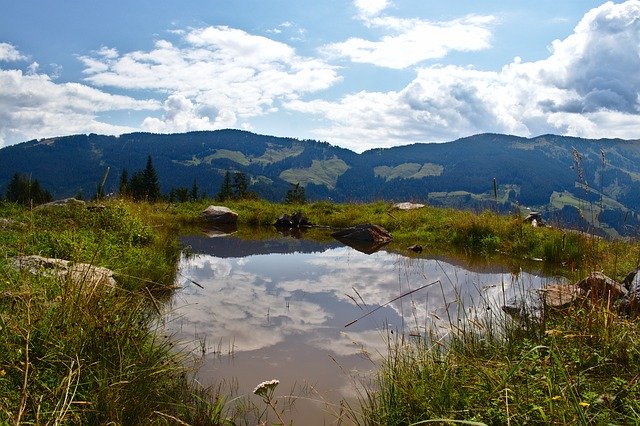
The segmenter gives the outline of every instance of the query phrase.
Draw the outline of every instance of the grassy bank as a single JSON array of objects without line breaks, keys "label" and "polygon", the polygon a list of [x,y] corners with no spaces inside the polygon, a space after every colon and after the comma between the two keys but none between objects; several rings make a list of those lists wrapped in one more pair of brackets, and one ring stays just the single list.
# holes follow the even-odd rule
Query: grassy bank
[{"label": "grassy bank", "polygon": [[[0,424],[173,424],[178,417],[197,424],[203,415],[211,415],[212,405],[200,405],[187,378],[181,354],[173,351],[171,342],[156,332],[156,305],[171,293],[179,250],[175,234],[146,220],[138,210],[140,206],[122,202],[111,202],[100,208],[64,207],[32,210],[8,204],[0,206],[0,379]],[[31,274],[26,268],[16,269],[9,265],[15,256],[33,254],[112,268],[118,285],[114,290],[104,286],[87,291],[90,279]]]},{"label": "grassy bank", "polygon": [[[405,251],[409,245],[420,244],[427,254],[471,255],[499,259],[508,262],[529,259],[540,261],[549,274],[579,275],[580,271],[595,265],[608,275],[620,279],[640,262],[640,245],[634,242],[620,241],[609,241],[576,232],[546,227],[534,227],[524,222],[519,215],[501,215],[488,211],[478,214],[472,212],[426,206],[420,209],[407,211],[393,210],[390,203],[382,202],[359,204],[339,204],[327,202],[318,202],[301,205],[275,204],[260,200],[234,200],[223,204],[238,213],[238,233],[242,236],[245,231],[247,236],[255,235],[254,227],[262,227],[271,230],[275,219],[286,213],[290,214],[300,211],[315,225],[337,228],[347,227],[362,223],[376,223],[393,233],[394,240],[387,248],[397,251]],[[195,202],[167,206],[163,213],[172,215],[176,223],[188,223],[199,224],[198,215],[211,201]]]},{"label": "grassy bank", "polygon": [[638,320],[617,315],[609,306],[584,302],[560,312],[548,313],[544,323],[524,325],[502,316],[471,325],[462,330],[452,327],[447,337],[428,336],[424,338],[390,336],[388,356],[379,370],[377,379],[362,396],[365,425],[402,424],[420,424],[428,420],[443,419],[439,424],[451,424],[455,421],[466,421],[492,425],[547,424],[640,424],[640,330]]}]

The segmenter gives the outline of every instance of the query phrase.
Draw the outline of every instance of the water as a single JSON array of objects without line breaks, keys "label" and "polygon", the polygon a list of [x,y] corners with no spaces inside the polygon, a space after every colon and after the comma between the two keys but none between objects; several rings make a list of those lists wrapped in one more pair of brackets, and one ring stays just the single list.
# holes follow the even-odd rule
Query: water
[{"label": "water", "polygon": [[[424,335],[427,330],[436,330],[445,335],[454,325],[463,326],[472,318],[500,311],[499,305],[513,294],[542,285],[547,279],[531,273],[513,273],[503,268],[484,266],[477,268],[442,259],[413,257],[384,251],[366,254],[337,242],[325,243],[288,237],[249,241],[232,236],[213,237],[183,237],[183,243],[190,247],[190,254],[182,256],[179,267],[178,290],[171,302],[167,325],[174,337],[198,356],[200,368],[197,378],[205,386],[223,384],[258,404],[262,404],[251,390],[263,380],[277,379],[281,381],[276,391],[280,408],[298,398],[284,413],[285,420],[307,425],[336,424],[344,412],[340,407],[348,404],[357,411],[358,384],[374,376],[378,363],[386,354],[386,338],[391,332],[408,336]],[[277,420],[271,412],[269,421]],[[346,425],[352,421],[343,417]]]}]

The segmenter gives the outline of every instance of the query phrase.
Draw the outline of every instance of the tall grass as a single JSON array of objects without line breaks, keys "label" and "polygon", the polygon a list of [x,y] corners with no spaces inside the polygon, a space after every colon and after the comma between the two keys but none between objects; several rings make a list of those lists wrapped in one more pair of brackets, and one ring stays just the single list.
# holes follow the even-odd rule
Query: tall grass
[{"label": "tall grass", "polygon": [[[0,424],[180,424],[180,418],[188,418],[195,424],[215,424],[223,418],[214,411],[219,405],[212,396],[196,401],[197,388],[191,383],[183,354],[173,348],[173,343],[156,331],[158,299],[166,296],[172,287],[179,250],[175,235],[143,220],[128,203],[114,202],[94,209],[82,207],[64,207],[31,210],[8,204],[0,206],[0,217],[5,218],[0,229]],[[11,258],[22,254],[37,254],[112,268],[119,285],[114,289],[102,288],[92,292],[82,291],[86,284],[83,278],[52,275],[34,275],[25,268],[16,270],[9,266]]]},{"label": "tall grass", "polygon": [[[640,420],[640,320],[619,315],[611,304],[585,298],[563,310],[547,309],[541,321],[517,321],[482,300],[476,310],[494,313],[471,319],[457,311],[451,313],[447,333],[433,329],[421,336],[388,335],[388,356],[382,363],[376,379],[362,395],[363,425],[420,424],[437,419],[443,424],[458,422],[477,422],[481,424],[638,424]],[[459,317],[466,325],[460,326]]]}]

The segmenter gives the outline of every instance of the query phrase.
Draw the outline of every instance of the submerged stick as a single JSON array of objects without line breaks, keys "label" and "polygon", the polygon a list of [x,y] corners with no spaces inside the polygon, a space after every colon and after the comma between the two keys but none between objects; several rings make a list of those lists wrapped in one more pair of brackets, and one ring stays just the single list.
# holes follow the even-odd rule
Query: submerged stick
[{"label": "submerged stick", "polygon": [[362,319],[382,308],[406,296],[421,290],[437,283],[440,283],[440,279],[435,281],[431,282],[413,290],[411,290],[401,294],[393,299],[385,303],[362,315],[344,326],[345,328],[350,326]]}]

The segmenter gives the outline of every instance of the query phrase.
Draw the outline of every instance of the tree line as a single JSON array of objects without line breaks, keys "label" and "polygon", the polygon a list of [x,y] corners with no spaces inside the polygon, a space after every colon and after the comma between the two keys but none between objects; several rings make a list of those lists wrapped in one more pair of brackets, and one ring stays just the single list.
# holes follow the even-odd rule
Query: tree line
[{"label": "tree line", "polygon": [[[207,198],[207,194],[201,191],[195,178],[191,188],[179,187],[171,189],[166,197],[161,192],[159,179],[150,154],[144,169],[137,170],[130,177],[127,169],[123,169],[119,178],[118,193],[120,197],[128,198],[138,201],[156,202],[164,200],[172,202],[181,202],[194,201]],[[25,205],[37,205],[52,201],[53,197],[50,192],[42,188],[37,179],[33,179],[29,176],[16,173],[10,182],[5,197],[7,201]],[[219,202],[242,199],[257,199],[258,195],[250,189],[250,181],[245,173],[237,171],[233,173],[227,170],[220,188],[214,199]],[[305,188],[298,183],[286,192],[283,202],[293,204],[306,204]],[[97,188],[94,199],[99,200],[105,197],[103,188],[108,174],[108,168]],[[80,199],[84,198],[81,192],[75,196]]]}]

